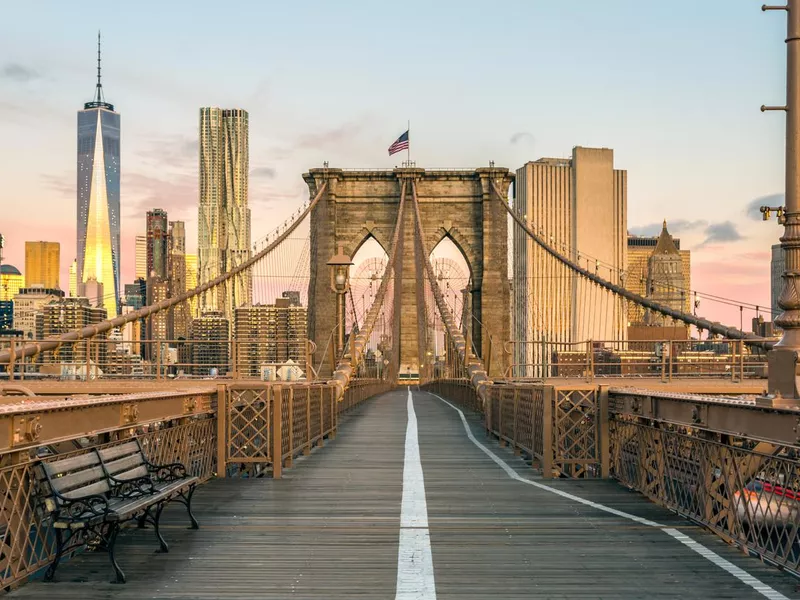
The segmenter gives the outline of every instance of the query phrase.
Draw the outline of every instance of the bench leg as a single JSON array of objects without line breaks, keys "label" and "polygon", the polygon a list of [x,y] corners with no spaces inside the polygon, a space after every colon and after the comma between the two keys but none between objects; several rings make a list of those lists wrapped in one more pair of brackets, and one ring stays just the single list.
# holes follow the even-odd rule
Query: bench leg
[{"label": "bench leg", "polygon": [[56,544],[56,554],[52,562],[48,568],[44,576],[44,581],[49,582],[53,580],[57,568],[63,553],[65,544],[64,535],[64,530],[59,528],[55,528]]},{"label": "bench leg", "polygon": [[111,583],[126,583],[126,578],[124,573],[117,562],[115,557],[114,550],[119,530],[119,524],[114,522],[111,526],[107,543],[108,552],[110,561],[115,572],[116,579]]},{"label": "bench leg", "polygon": [[177,500],[183,504],[187,507],[187,511],[191,522],[191,529],[199,529],[199,525],[192,511],[191,502],[192,504],[192,499],[196,486],[192,486],[188,492],[189,493],[181,493],[177,499]]},{"label": "bench leg", "polygon": [[166,504],[165,502],[160,502],[156,510],[155,518],[153,520],[155,532],[159,542],[160,546],[160,551],[165,553],[169,552],[169,547],[167,543],[161,534],[159,526],[161,514]]}]

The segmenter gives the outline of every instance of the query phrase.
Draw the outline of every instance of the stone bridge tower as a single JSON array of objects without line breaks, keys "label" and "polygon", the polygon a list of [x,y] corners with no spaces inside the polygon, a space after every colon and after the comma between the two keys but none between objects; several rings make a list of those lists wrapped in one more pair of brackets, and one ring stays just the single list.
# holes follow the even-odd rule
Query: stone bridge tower
[{"label": "stone bridge tower", "polygon": [[[490,369],[490,377],[501,377],[507,365],[503,345],[510,337],[510,300],[508,270],[507,213],[492,190],[491,181],[496,181],[501,192],[507,191],[514,176],[505,168],[488,167],[474,170],[428,170],[417,168],[397,168],[393,170],[372,170],[312,169],[303,176],[313,197],[324,182],[329,182],[326,191],[311,214],[311,258],[309,292],[309,336],[317,345],[315,364],[323,363],[322,376],[331,372],[331,364],[323,353],[336,323],[336,297],[331,289],[328,262],[341,244],[346,255],[353,256],[369,237],[373,237],[388,254],[399,206],[402,182],[411,179],[415,180],[424,236],[429,251],[448,236],[460,250],[469,266],[471,283],[470,303],[474,317],[471,326],[473,342]],[[418,338],[418,282],[411,189],[409,184],[406,193],[407,200],[403,228],[403,253],[401,305],[394,310],[400,313],[400,373],[417,375],[423,349]]]}]

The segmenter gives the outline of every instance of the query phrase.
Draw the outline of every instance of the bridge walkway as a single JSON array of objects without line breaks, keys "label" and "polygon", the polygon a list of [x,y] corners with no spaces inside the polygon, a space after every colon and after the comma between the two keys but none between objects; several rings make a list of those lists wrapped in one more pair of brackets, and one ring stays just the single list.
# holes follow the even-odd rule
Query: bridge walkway
[{"label": "bridge walkway", "polygon": [[165,534],[172,547],[167,555],[156,555],[153,532],[132,529],[120,536],[118,558],[129,579],[127,585],[110,584],[111,572],[105,553],[87,553],[63,564],[54,584],[34,581],[11,593],[10,597],[70,600],[304,598],[349,599],[359,598],[474,599],[501,598],[796,598],[795,579],[738,552],[722,541],[611,481],[544,481],[510,452],[485,438],[478,424],[426,392],[413,391],[413,419],[410,415],[407,389],[399,389],[362,404],[341,427],[338,435],[325,449],[297,461],[281,480],[215,479],[197,491],[195,502],[201,530],[189,532],[180,506],[165,511]]}]

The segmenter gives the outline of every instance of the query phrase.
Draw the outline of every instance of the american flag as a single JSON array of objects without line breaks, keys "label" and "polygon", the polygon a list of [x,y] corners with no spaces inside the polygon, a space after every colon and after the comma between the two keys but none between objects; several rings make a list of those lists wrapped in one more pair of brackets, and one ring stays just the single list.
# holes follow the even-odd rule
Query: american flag
[{"label": "american flag", "polygon": [[390,156],[396,153],[409,148],[409,131],[407,130],[393,143],[392,143],[388,149],[388,152]]}]

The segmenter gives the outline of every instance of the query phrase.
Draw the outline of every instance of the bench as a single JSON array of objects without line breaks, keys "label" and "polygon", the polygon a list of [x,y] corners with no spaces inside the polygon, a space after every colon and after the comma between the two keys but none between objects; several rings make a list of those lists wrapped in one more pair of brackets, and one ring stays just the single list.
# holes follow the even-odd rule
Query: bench
[{"label": "bench", "polygon": [[179,463],[155,465],[148,461],[137,438],[114,446],[92,450],[78,456],[39,463],[38,476],[46,510],[51,516],[56,539],[56,554],[45,575],[45,581],[52,581],[59,563],[64,554],[84,544],[93,544],[107,551],[118,583],[125,583],[125,576],[115,558],[114,549],[121,524],[135,519],[141,529],[149,522],[153,524],[161,552],[168,552],[169,548],[159,529],[161,513],[168,502],[175,500],[186,506],[192,529],[200,528],[191,510],[192,496],[200,479],[187,475],[185,466]]}]

